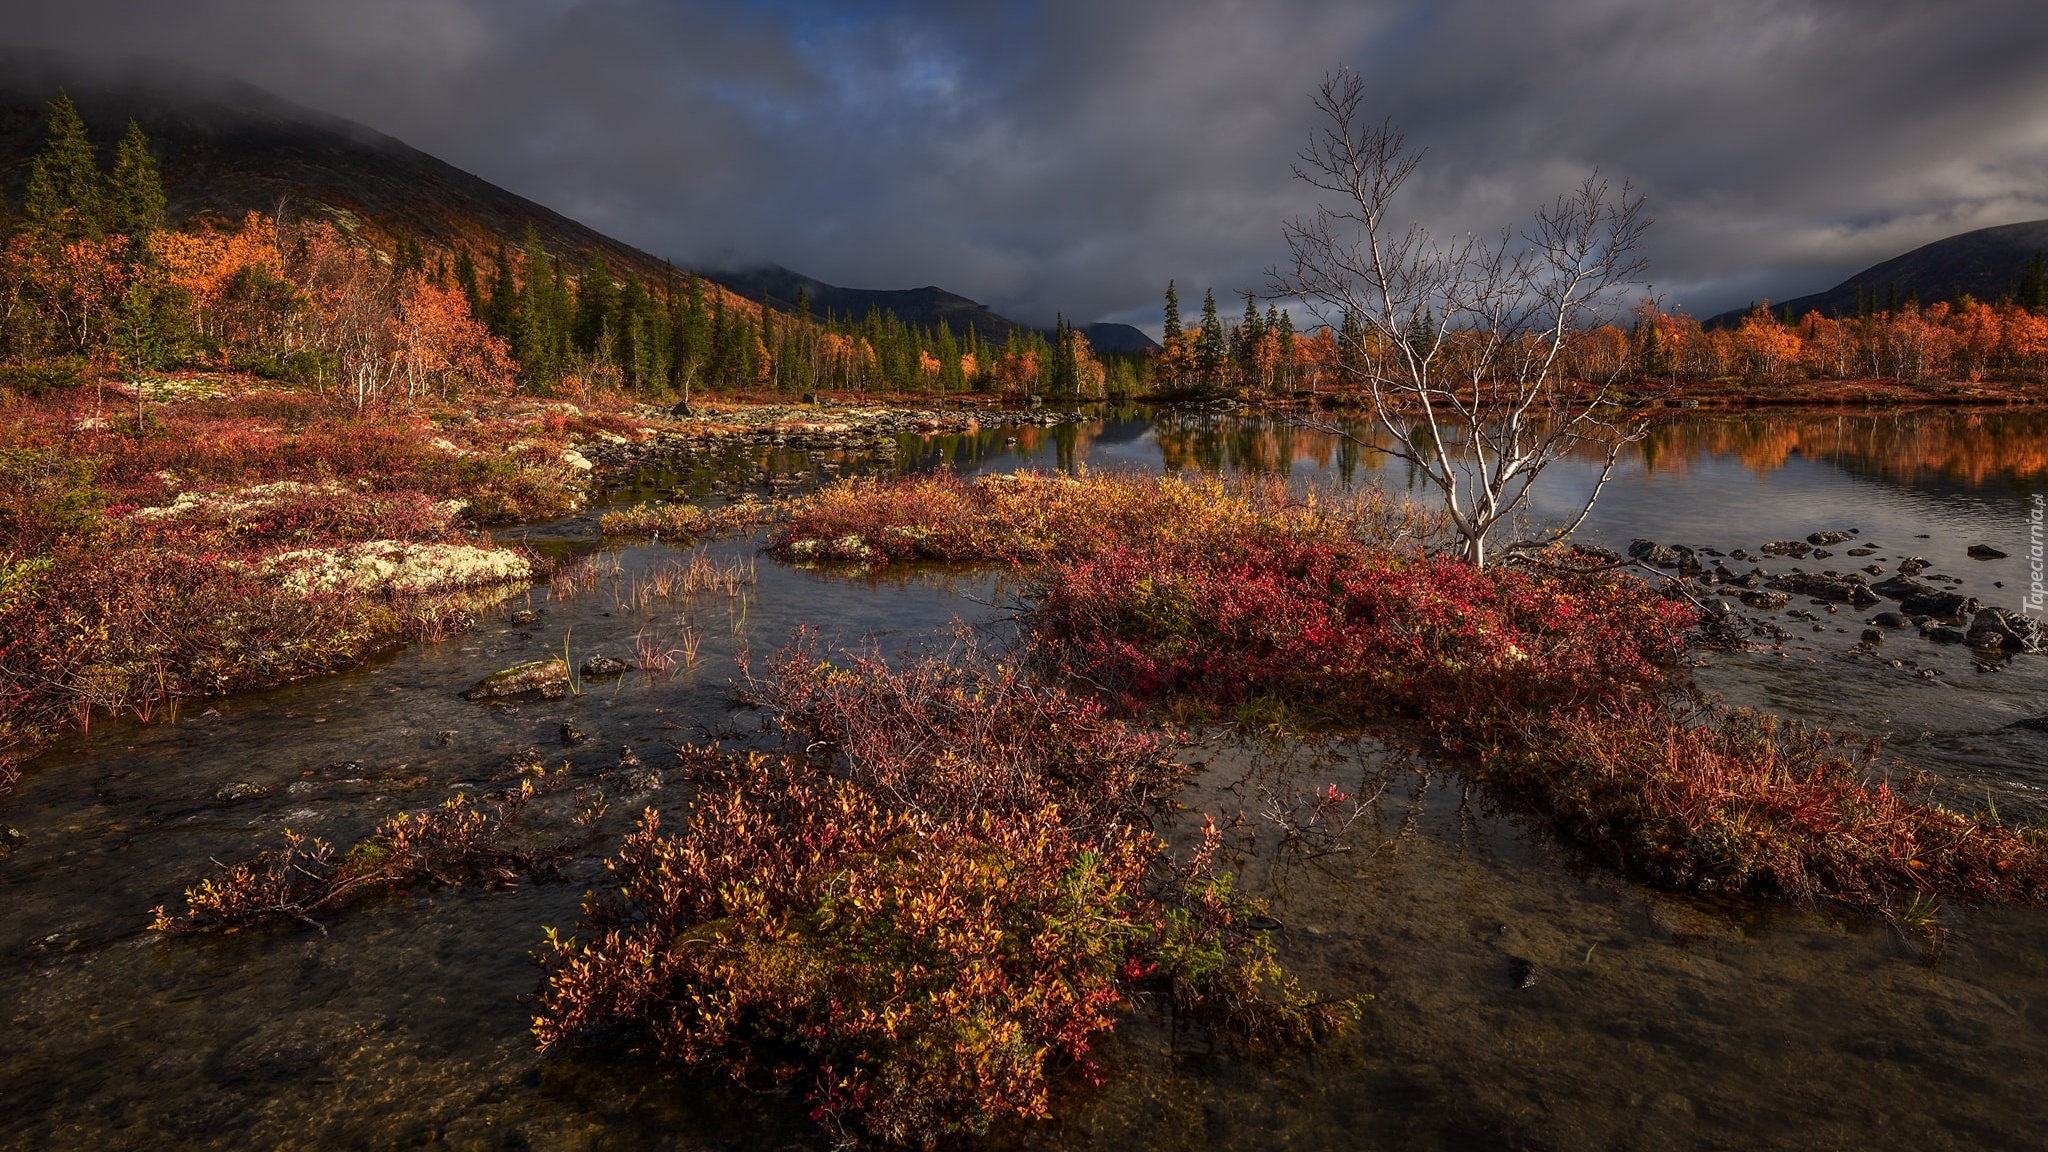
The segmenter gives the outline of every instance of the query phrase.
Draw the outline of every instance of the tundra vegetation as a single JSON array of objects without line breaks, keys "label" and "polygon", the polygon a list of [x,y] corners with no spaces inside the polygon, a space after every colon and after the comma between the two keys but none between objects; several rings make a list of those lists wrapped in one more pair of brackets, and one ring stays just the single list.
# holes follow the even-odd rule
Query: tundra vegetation
[{"label": "tundra vegetation", "polygon": [[[1215,828],[1169,842],[1185,769],[1164,723],[1293,715],[1299,724],[1372,730],[1458,771],[1599,859],[1657,883],[1892,906],[1907,899],[2048,899],[2043,832],[1944,807],[1925,777],[1886,779],[1875,750],[1774,719],[1705,705],[1681,669],[1693,608],[1560,546],[1534,564],[1483,564],[1489,531],[1512,510],[1522,468],[1479,510],[1454,495],[1421,510],[1374,490],[1301,496],[1273,482],[1102,475],[856,480],[775,505],[708,511],[677,504],[607,514],[604,535],[678,542],[766,526],[768,548],[790,563],[874,568],[920,561],[1002,566],[1029,582],[1017,651],[826,655],[805,637],[741,688],[769,717],[759,739],[689,743],[676,754],[698,790],[687,816],[641,813],[573,930],[547,932],[533,1031],[546,1049],[622,1032],[664,1058],[805,1098],[818,1122],[846,1136],[922,1145],[1047,1115],[1060,1077],[1095,1077],[1094,1047],[1131,1005],[1155,1004],[1243,1044],[1304,1043],[1346,1024],[1362,999],[1307,990],[1284,970],[1260,908],[1218,864]],[[984,334],[782,310],[738,298],[694,274],[616,277],[598,257],[488,240],[436,246],[337,210],[168,224],[148,140],[131,128],[107,174],[61,94],[19,218],[0,212],[0,654],[0,786],[18,755],[99,714],[164,715],[182,699],[336,669],[395,639],[459,632],[498,586],[547,576],[561,597],[595,588],[594,563],[550,573],[481,530],[580,507],[588,464],[575,443],[647,435],[659,403],[836,390],[899,396],[1196,394],[1359,402],[1417,462],[1450,442],[1409,419],[1439,403],[1433,366],[1468,367],[1489,415],[1457,411],[1470,445],[1538,408],[1536,461],[1587,450],[1611,399],[1729,377],[1751,388],[1812,378],[2040,378],[2048,351],[2039,286],[1999,304],[1891,302],[1849,321],[1752,315],[1736,331],[1708,331],[1645,302],[1625,330],[1586,311],[1629,277],[1638,218],[1589,185],[1537,221],[1553,252],[1594,254],[1592,279],[1564,290],[1499,248],[1468,252],[1463,280],[1400,294],[1382,271],[1378,305],[1296,267],[1331,313],[1312,333],[1273,306],[1226,327],[1210,292],[1198,327],[1184,330],[1169,284],[1166,345],[1154,358],[1096,358],[1077,332]],[[536,769],[501,796],[397,816],[345,851],[305,836],[200,881],[154,926],[171,935],[277,920],[319,923],[376,891],[531,875],[586,839],[606,803]],[[740,592],[753,570],[695,561],[621,589],[622,598]],[[642,637],[649,670],[695,661],[695,638]],[[1365,132],[1381,174],[1405,172],[1397,140]],[[1490,304],[1465,290],[1474,279],[1517,284]]]}]

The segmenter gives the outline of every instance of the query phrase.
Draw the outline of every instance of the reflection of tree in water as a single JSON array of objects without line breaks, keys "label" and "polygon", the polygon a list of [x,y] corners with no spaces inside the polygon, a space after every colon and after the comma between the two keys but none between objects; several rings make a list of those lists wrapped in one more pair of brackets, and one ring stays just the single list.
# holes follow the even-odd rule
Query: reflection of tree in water
[{"label": "reflection of tree in water", "polygon": [[[1881,413],[1764,412],[1721,416],[1686,415],[1661,421],[1626,455],[1651,475],[1681,475],[1697,460],[1732,457],[1761,475],[1780,470],[1795,456],[1828,462],[1858,476],[1905,484],[1940,478],[1974,488],[2007,481],[2026,489],[2048,479],[2048,411],[1923,411]],[[1169,410],[1156,414],[1155,434],[1166,468],[1290,475],[1300,464],[1336,473],[1347,486],[1388,466],[1384,431],[1366,419],[1346,422],[1368,445],[1296,427],[1270,417]],[[1605,450],[1588,443],[1574,457],[1598,464]]]},{"label": "reflection of tree in water", "polygon": [[1975,489],[2005,481],[2027,487],[2048,478],[2048,411],[1967,412],[1922,410],[1913,412],[1824,414],[1775,412],[1715,417],[1688,417],[1656,425],[1639,449],[1651,473],[1681,473],[1697,458],[1735,458],[1760,476],[1783,468],[1794,455],[1833,464],[1856,476],[1905,484],[1940,478]]}]

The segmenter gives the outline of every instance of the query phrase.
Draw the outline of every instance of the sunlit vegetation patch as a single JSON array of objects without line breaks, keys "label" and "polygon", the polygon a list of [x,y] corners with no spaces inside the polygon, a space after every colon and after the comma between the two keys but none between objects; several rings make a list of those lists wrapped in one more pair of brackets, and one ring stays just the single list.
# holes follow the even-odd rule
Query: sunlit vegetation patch
[{"label": "sunlit vegetation patch", "polygon": [[963,480],[949,472],[890,481],[853,479],[786,502],[770,546],[780,558],[793,561],[848,561],[873,564],[912,560],[1037,562],[1081,557],[1132,539],[1190,540],[1218,544],[1250,532],[1331,541],[1363,536],[1383,540],[1410,538],[1429,529],[1428,517],[1375,488],[1297,498],[1282,480],[1100,474],[1073,477],[1036,471]]},{"label": "sunlit vegetation patch", "polygon": [[652,810],[610,863],[618,888],[588,901],[579,938],[550,933],[536,1035],[550,1049],[592,1031],[627,1027],[658,1055],[761,1087],[802,1091],[816,1120],[834,1132],[917,1146],[1048,1113],[1054,1079],[1098,1077],[1089,1052],[1133,998],[1163,998],[1230,1037],[1300,1042],[1346,1024],[1358,1003],[1322,1000],[1280,970],[1256,903],[1233,894],[1228,875],[1212,871],[1213,838],[1177,868],[1152,827],[1187,774],[1163,739],[1110,718],[1098,702],[1046,686],[968,649],[910,661],[898,671],[872,655],[830,664],[800,643],[750,689],[771,710],[783,742],[769,752],[690,746],[680,753],[703,789],[682,831],[670,835]]},{"label": "sunlit vegetation patch", "polygon": [[653,538],[676,544],[685,544],[748,530],[766,521],[769,506],[752,503],[737,503],[713,510],[686,503],[639,505],[606,513],[600,518],[600,530],[606,538]]},{"label": "sunlit vegetation patch", "polygon": [[[564,776],[535,769],[514,788],[479,802],[461,792],[431,811],[396,814],[340,855],[327,842],[286,830],[284,846],[223,867],[185,892],[186,911],[176,916],[157,906],[151,930],[183,935],[215,930],[231,930],[262,921],[297,921],[325,928],[319,921],[360,899],[421,884],[505,883],[542,869],[565,856],[577,840],[542,841],[535,833],[530,809],[535,799],[560,787]],[[603,795],[592,791],[578,797],[577,823],[588,824],[602,814]]]}]

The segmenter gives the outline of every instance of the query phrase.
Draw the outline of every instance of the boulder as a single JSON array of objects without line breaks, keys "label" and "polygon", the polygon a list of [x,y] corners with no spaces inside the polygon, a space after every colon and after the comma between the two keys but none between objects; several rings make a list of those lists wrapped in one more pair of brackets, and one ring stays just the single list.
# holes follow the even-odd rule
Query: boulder
[{"label": "boulder", "polygon": [[527,626],[537,623],[540,617],[540,611],[529,608],[513,610],[508,615],[508,622],[516,626]]},{"label": "boulder", "polygon": [[1931,562],[1923,557],[1914,555],[1900,562],[1898,566],[1898,571],[1902,576],[1909,577],[1915,576],[1933,566]]},{"label": "boulder", "polygon": [[1959,644],[1966,643],[1968,639],[1967,634],[1961,630],[1953,627],[1939,627],[1930,629],[1926,633],[1927,639],[1936,643],[1945,644]]},{"label": "boulder", "polygon": [[1887,599],[1904,600],[1910,597],[1934,593],[1940,591],[1929,585],[1912,579],[1908,576],[1901,575],[1884,580],[1870,586],[1873,592]]},{"label": "boulder", "polygon": [[1928,616],[1947,621],[1959,622],[1974,615],[1984,607],[1976,598],[1957,593],[1930,591],[1904,598],[1901,602],[1902,611],[1915,616]]},{"label": "boulder", "polygon": [[1878,614],[1868,622],[1872,625],[1883,628],[1900,629],[1912,626],[1914,622],[1912,618],[1901,613],[1887,611]]},{"label": "boulder", "polygon": [[1812,546],[1805,541],[1795,540],[1781,540],[1764,544],[1760,550],[1766,555],[1802,557],[1811,551]]},{"label": "boulder", "polygon": [[1994,648],[2015,653],[2040,651],[2042,626],[2040,621],[2015,612],[1994,608],[1988,608],[1975,613],[1967,631],[1967,640],[1973,647]]},{"label": "boulder", "polygon": [[1776,610],[1784,608],[1789,602],[1789,597],[1785,592],[1762,589],[1753,589],[1744,592],[1741,596],[1741,600],[1750,607],[1767,610]]},{"label": "boulder", "polygon": [[1668,568],[1678,567],[1681,560],[1681,550],[1646,539],[1635,539],[1629,546],[1628,555],[1632,558],[1657,567]]},{"label": "boulder", "polygon": [[581,675],[587,679],[606,679],[619,676],[630,670],[630,666],[624,661],[598,653],[587,659],[581,667]]},{"label": "boulder", "polygon": [[231,782],[221,786],[215,793],[215,800],[231,803],[262,796],[266,790],[262,786],[248,782]]},{"label": "boulder", "polygon": [[1877,628],[1866,628],[1861,634],[1860,638],[1861,642],[1867,645],[1880,645],[1885,637],[1885,633]]},{"label": "boulder", "polygon": [[1993,560],[2007,558],[2008,554],[1991,546],[1982,544],[1973,544],[1966,549],[1966,554],[1971,558],[1981,560]]},{"label": "boulder", "polygon": [[475,701],[503,698],[536,692],[548,699],[559,699],[567,695],[569,680],[569,668],[564,660],[557,658],[527,662],[504,669],[484,678],[462,694],[464,699]]},{"label": "boulder", "polygon": [[1842,531],[1822,531],[1809,534],[1805,539],[1809,544],[1817,546],[1826,546],[1842,543],[1851,539],[1851,533]]}]

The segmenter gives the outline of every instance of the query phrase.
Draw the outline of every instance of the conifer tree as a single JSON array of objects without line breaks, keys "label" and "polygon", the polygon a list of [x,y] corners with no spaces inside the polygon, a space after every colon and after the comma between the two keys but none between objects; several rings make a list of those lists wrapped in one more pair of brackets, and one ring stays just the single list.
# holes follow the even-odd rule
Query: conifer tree
[{"label": "conifer tree", "polygon": [[162,182],[150,152],[147,138],[135,121],[131,120],[125,135],[118,145],[114,169],[106,188],[105,219],[107,231],[125,235],[138,242],[164,227],[166,201]]},{"label": "conifer tree", "polygon": [[484,301],[476,265],[468,249],[465,245],[457,253],[454,266],[454,280],[469,306],[471,316],[480,320],[485,317]]},{"label": "conifer tree", "polygon": [[514,336],[518,303],[518,291],[508,250],[501,244],[497,250],[489,298],[482,318],[491,332],[503,339],[510,341]]},{"label": "conifer tree", "polygon": [[1163,339],[1169,343],[1181,335],[1183,330],[1176,290],[1174,281],[1170,279],[1165,294]]},{"label": "conifer tree", "polygon": [[33,161],[24,199],[24,215],[30,224],[59,240],[101,236],[105,222],[104,184],[86,128],[63,89],[49,105],[45,148]]},{"label": "conifer tree", "polygon": [[2042,253],[2038,252],[2029,261],[2020,283],[2016,302],[2028,311],[2038,313],[2048,309],[2048,274],[2044,274],[2044,259]]},{"label": "conifer tree", "polygon": [[578,277],[572,337],[576,350],[585,356],[600,359],[608,357],[613,349],[601,347],[606,330],[617,331],[616,315],[618,300],[615,286],[607,265],[601,254],[592,249]]},{"label": "conifer tree", "polygon": [[1218,385],[1227,356],[1227,346],[1225,336],[1216,308],[1213,290],[1206,291],[1196,356],[1196,366],[1203,386],[1212,388]]}]

